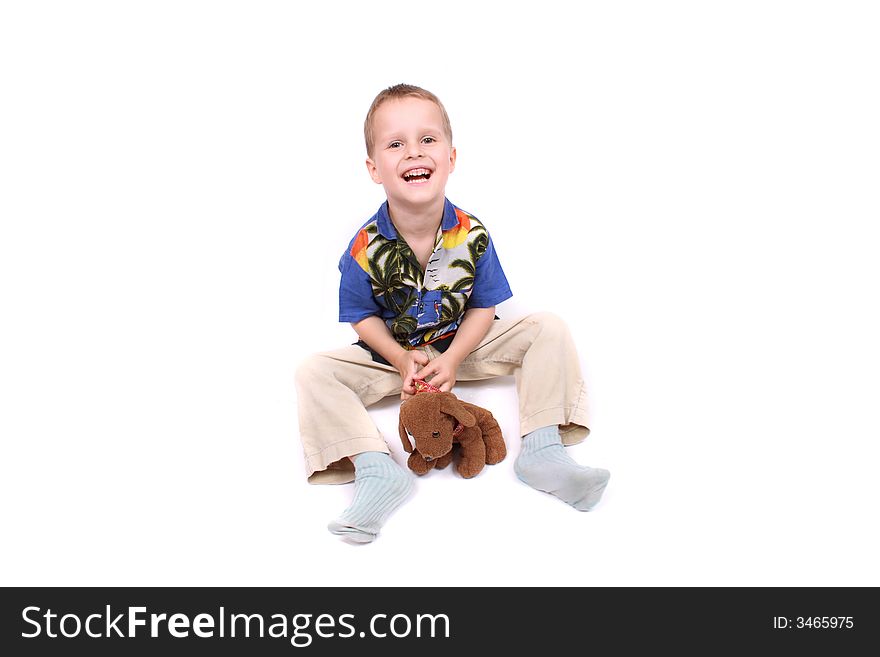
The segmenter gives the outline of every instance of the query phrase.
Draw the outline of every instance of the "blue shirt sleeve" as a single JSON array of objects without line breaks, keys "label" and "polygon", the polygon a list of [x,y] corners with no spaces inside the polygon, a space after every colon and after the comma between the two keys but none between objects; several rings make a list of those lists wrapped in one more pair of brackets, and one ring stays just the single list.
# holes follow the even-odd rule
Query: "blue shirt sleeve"
[{"label": "blue shirt sleeve", "polygon": [[494,306],[511,297],[512,293],[496,253],[492,239],[489,237],[487,249],[477,261],[473,288],[466,307],[471,308],[484,308]]},{"label": "blue shirt sleeve", "polygon": [[380,316],[381,308],[374,298],[369,275],[361,268],[347,250],[340,259],[339,267],[341,274],[339,293],[339,321],[353,323],[357,322],[374,315]]}]

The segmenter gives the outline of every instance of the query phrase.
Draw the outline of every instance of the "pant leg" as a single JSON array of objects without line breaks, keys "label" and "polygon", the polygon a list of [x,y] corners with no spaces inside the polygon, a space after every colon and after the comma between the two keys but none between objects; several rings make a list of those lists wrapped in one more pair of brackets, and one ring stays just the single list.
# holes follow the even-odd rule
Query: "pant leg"
[{"label": "pant leg", "polygon": [[515,377],[519,406],[521,436],[544,426],[558,425],[563,443],[569,445],[582,442],[589,433],[588,405],[586,388],[581,374],[579,358],[568,328],[562,319],[552,313],[535,313],[516,320],[496,320],[478,346],[461,364],[457,373],[457,379],[462,381],[486,379],[496,376],[511,375]]},{"label": "pant leg", "polygon": [[303,361],[297,370],[296,383],[300,431],[309,483],[345,483],[354,480],[354,466],[347,457],[366,451],[390,452],[387,444],[365,408],[388,396],[401,393],[402,381],[396,369],[373,361],[368,351],[358,346],[350,346],[341,349],[315,354]]}]

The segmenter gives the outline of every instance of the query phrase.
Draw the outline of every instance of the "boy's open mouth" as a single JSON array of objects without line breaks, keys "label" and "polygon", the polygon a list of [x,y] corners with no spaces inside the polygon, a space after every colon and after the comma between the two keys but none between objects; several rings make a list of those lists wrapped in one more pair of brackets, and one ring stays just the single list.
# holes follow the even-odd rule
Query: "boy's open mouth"
[{"label": "boy's open mouth", "polygon": [[403,178],[407,183],[412,184],[427,181],[431,175],[431,171],[426,168],[415,168],[407,171],[402,175]]}]

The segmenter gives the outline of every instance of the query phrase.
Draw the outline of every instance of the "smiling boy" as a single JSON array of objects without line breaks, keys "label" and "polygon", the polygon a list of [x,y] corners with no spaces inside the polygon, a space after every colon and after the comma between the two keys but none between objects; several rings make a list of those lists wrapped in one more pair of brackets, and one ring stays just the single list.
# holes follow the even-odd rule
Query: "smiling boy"
[{"label": "smiling boy", "polygon": [[391,513],[406,501],[412,490],[414,477],[391,459],[388,447],[365,408],[391,394],[405,399],[415,393],[413,379],[427,379],[442,391],[450,391],[457,380],[477,380],[506,375],[516,376],[523,443],[514,468],[523,483],[555,495],[581,511],[591,510],[599,500],[610,476],[607,470],[580,466],[566,454],[563,445],[580,442],[587,436],[586,393],[574,344],[564,323],[554,315],[539,312],[517,320],[495,320],[495,306],[512,295],[489,233],[481,221],[445,198],[446,181],[455,168],[456,155],[449,118],[439,98],[422,88],[399,84],[382,91],[374,100],[365,121],[366,165],[373,182],[383,185],[387,200],[354,236],[340,261],[340,321],[351,323],[359,338],[357,345],[312,356],[297,371],[298,416],[310,483],[356,483],[353,503],[328,527],[333,533],[356,542],[372,542]]}]

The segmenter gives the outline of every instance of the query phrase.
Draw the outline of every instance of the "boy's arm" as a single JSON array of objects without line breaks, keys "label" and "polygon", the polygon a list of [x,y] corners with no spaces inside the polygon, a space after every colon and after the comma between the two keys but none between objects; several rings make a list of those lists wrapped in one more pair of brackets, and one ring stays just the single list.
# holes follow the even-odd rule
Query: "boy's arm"
[{"label": "boy's arm", "polygon": [[456,382],[456,374],[458,366],[474,349],[486,335],[494,320],[495,314],[495,306],[485,308],[471,308],[466,311],[449,347],[445,352],[430,362],[415,374],[416,378],[423,379],[428,376],[433,375],[431,383],[445,392],[450,391]]},{"label": "boy's arm", "polygon": [[401,398],[405,399],[414,394],[415,390],[412,384],[412,378],[419,367],[428,363],[428,357],[421,351],[409,351],[400,346],[393,337],[385,322],[379,316],[370,316],[358,322],[351,324],[358,335],[367,345],[382,356],[389,363],[398,370],[403,380]]},{"label": "boy's arm", "polygon": [[466,311],[449,347],[445,353],[455,360],[456,366],[468,356],[486,335],[495,318],[495,306],[485,308],[471,308]]},{"label": "boy's arm", "polygon": [[370,316],[358,322],[351,324],[358,335],[368,346],[378,353],[393,366],[397,367],[397,361],[407,352],[393,337],[385,322],[379,316]]}]

